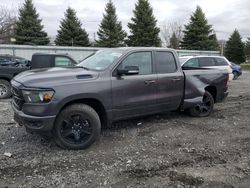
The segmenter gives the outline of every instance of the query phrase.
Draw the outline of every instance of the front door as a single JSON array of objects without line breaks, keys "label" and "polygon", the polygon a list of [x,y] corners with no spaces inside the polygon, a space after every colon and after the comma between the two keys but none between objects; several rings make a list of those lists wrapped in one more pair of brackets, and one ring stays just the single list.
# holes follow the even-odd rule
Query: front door
[{"label": "front door", "polygon": [[112,90],[113,112],[113,119],[116,120],[140,115],[150,113],[155,105],[155,96],[157,88],[156,84],[157,80],[157,77],[153,70],[152,51],[142,51],[140,52],[134,52],[128,55],[120,64],[115,71],[118,69],[122,69],[128,66],[138,66],[139,70],[139,74],[135,75],[130,75],[118,76],[114,74],[112,77]]}]

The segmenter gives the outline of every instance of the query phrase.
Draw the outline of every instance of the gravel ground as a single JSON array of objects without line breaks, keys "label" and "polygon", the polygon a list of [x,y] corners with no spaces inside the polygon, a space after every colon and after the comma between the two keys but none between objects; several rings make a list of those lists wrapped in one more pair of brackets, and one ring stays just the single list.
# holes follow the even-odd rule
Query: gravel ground
[{"label": "gravel ground", "polygon": [[[202,118],[193,118],[181,113],[174,112],[141,118],[115,124],[112,129],[104,130],[99,141],[86,150],[77,151],[61,150],[54,143],[39,136],[26,133],[23,127],[19,127],[12,119],[12,111],[10,105],[10,100],[0,100],[0,187],[203,187],[221,187],[225,188],[238,187],[250,187],[250,86],[250,72],[244,72],[244,75],[237,80],[230,83],[230,95],[224,103],[216,104],[214,112],[210,117]],[[3,154],[11,153],[10,157]]]}]

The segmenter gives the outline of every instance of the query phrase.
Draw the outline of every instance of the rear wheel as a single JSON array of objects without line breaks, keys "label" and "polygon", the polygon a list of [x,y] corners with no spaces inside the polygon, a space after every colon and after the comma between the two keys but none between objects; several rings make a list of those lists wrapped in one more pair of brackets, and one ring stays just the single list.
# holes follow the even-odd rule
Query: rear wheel
[{"label": "rear wheel", "polygon": [[214,104],[214,100],[212,95],[207,91],[205,91],[202,102],[201,104],[198,104],[194,107],[190,109],[189,108],[189,113],[191,116],[198,117],[205,117],[210,115],[213,110]]},{"label": "rear wheel", "polygon": [[11,95],[11,87],[10,83],[6,80],[0,80],[0,99],[5,99],[10,97]]},{"label": "rear wheel", "polygon": [[67,107],[61,112],[57,118],[53,132],[56,142],[60,147],[70,149],[85,149],[93,143],[99,138],[101,129],[101,124],[100,119],[98,115],[94,109],[87,105],[83,104],[74,104]]}]

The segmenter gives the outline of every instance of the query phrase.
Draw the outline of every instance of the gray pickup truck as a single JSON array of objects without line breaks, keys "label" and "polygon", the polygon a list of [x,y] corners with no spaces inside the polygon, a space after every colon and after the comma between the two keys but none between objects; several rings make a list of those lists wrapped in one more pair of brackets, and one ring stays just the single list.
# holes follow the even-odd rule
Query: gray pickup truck
[{"label": "gray pickup truck", "polygon": [[109,125],[115,121],[167,111],[180,110],[187,111],[193,116],[203,117],[209,115],[213,109],[214,103],[222,101],[227,95],[228,72],[219,70],[202,68],[193,68],[189,67],[187,71],[182,69],[177,56],[174,50],[161,48],[118,48],[103,50],[86,59],[76,67],[61,67],[41,69],[27,71],[18,75],[11,81],[14,98],[12,104],[14,112],[14,118],[20,125],[24,125],[28,131],[34,131],[41,133],[47,132],[52,134],[57,144],[63,148],[78,149],[82,149],[91,145],[100,135],[101,127]]}]

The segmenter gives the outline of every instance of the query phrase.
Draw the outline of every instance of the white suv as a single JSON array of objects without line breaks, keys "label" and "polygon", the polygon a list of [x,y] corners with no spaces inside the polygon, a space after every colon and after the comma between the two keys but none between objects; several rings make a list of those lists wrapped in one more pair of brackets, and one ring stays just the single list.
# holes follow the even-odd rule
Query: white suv
[{"label": "white suv", "polygon": [[182,56],[184,57],[179,57],[180,62],[183,67],[199,67],[214,68],[223,70],[227,70],[229,74],[229,80],[233,80],[234,74],[233,76],[232,70],[232,66],[231,64],[225,57],[221,56]]}]

